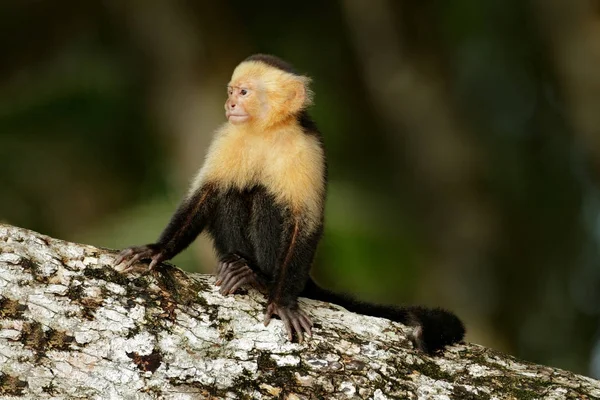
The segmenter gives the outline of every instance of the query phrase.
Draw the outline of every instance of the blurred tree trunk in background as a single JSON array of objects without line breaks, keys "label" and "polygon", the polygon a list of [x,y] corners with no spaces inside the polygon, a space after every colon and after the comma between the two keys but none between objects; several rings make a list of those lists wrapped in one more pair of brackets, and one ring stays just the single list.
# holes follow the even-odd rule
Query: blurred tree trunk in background
[{"label": "blurred tree trunk in background", "polygon": [[566,101],[567,110],[570,114],[572,123],[582,147],[586,149],[592,163],[596,180],[600,183],[600,2],[587,0],[575,0],[567,2],[560,0],[535,0],[533,13],[538,17],[542,33],[547,40],[558,74],[563,97]]},{"label": "blurred tree trunk in background", "polygon": [[[482,169],[480,149],[475,144],[467,126],[463,124],[446,91],[445,75],[441,67],[445,64],[434,44],[423,39],[417,43],[409,43],[412,39],[421,37],[413,32],[405,32],[412,27],[402,26],[402,19],[425,17],[427,5],[413,6],[409,16],[397,16],[392,2],[384,0],[368,2],[360,0],[347,0],[343,2],[349,32],[354,39],[357,57],[361,62],[369,92],[380,116],[386,122],[389,144],[397,148],[398,154],[405,153],[412,164],[417,196],[429,248],[421,273],[421,297],[428,299],[432,304],[443,304],[458,311],[468,322],[470,339],[477,342],[485,336],[488,343],[500,344],[496,334],[487,330],[489,310],[484,301],[494,289],[493,271],[487,262],[493,250],[495,237],[494,211],[481,189]],[[434,25],[429,21],[418,20],[430,29]],[[398,7],[402,13],[404,7]]]},{"label": "blurred tree trunk in background", "polygon": [[[570,346],[572,352],[585,362],[588,358],[592,376],[600,377],[600,344],[598,340],[598,317],[600,313],[600,267],[598,261],[600,242],[598,226],[600,219],[600,92],[600,2],[588,0],[534,0],[532,4],[532,13],[537,19],[540,35],[545,42],[550,61],[557,76],[557,85],[563,105],[561,109],[567,116],[569,127],[574,137],[576,155],[571,162],[582,183],[584,192],[581,201],[581,221],[586,234],[578,242],[580,261],[569,268],[570,287],[569,298],[574,307],[571,313],[583,315],[585,319],[579,318],[571,329],[571,337],[584,337],[582,341]],[[593,349],[589,350],[590,342],[587,338],[592,338]],[[574,318],[562,316],[565,321]]]}]

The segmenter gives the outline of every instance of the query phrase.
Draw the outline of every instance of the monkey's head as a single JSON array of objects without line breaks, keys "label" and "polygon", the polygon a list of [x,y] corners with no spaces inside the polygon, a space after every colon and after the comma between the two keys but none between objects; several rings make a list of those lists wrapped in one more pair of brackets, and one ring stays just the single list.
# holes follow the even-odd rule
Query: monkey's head
[{"label": "monkey's head", "polygon": [[257,54],[249,57],[237,66],[228,85],[228,98],[225,104],[226,116],[230,123],[236,125],[249,124],[262,128],[266,128],[296,116],[312,103],[312,93],[309,87],[310,78],[297,73],[290,64],[274,56],[261,54]]}]

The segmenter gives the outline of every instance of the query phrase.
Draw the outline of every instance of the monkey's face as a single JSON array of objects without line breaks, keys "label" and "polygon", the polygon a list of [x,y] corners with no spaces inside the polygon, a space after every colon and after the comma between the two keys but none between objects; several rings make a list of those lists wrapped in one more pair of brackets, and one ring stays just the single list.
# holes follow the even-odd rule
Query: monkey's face
[{"label": "monkey's face", "polygon": [[252,89],[247,85],[241,85],[237,84],[228,86],[228,98],[225,104],[226,117],[231,124],[242,124],[248,122],[251,118],[251,111],[254,94]]},{"label": "monkey's face", "polygon": [[308,87],[309,78],[284,71],[261,62],[251,61],[253,62],[242,62],[234,71],[228,87],[228,98],[225,104],[226,116],[229,122],[236,125],[249,124],[254,128],[265,129],[287,120],[292,116],[296,115],[311,103],[311,93]]}]

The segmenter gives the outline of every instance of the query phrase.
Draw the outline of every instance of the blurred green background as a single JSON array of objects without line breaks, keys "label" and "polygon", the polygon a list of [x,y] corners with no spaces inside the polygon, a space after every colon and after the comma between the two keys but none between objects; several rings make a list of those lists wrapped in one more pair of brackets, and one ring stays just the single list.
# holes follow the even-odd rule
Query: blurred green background
[{"label": "blurred green background", "polygon": [[[527,359],[600,378],[599,314],[600,310],[600,2],[591,0],[311,1],[191,1],[4,0],[0,4],[0,161],[0,220],[64,239],[117,249],[156,240],[202,162],[213,132],[224,120],[225,87],[236,64],[254,52],[268,52],[282,57],[313,78],[316,97],[311,112],[324,134],[330,174],[325,233],[313,270],[315,278],[328,287],[355,293],[371,301],[441,305],[457,312],[467,323],[469,340]],[[173,261],[189,271],[211,272],[215,264],[210,242],[203,237]]]}]

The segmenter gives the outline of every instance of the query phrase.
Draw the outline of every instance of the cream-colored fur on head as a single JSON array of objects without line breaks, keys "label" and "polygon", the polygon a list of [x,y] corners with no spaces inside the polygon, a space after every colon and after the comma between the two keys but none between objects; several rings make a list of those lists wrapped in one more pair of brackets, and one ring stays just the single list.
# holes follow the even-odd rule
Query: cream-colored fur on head
[{"label": "cream-colored fur on head", "polygon": [[309,87],[310,78],[305,76],[297,75],[281,70],[259,61],[244,61],[234,71],[229,86],[236,87],[247,87],[257,96],[246,105],[248,111],[261,128],[268,128],[286,120],[312,104],[313,94]]}]

